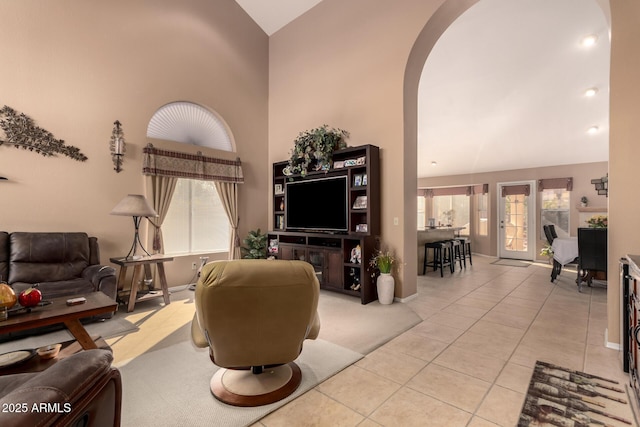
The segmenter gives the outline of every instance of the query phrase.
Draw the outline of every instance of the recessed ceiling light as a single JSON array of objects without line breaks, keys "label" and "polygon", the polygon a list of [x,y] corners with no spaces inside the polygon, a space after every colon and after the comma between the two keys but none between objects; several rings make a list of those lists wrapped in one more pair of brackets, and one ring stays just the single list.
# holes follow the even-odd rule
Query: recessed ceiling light
[{"label": "recessed ceiling light", "polygon": [[431,164],[431,166],[437,166],[437,162],[436,161],[432,161]]},{"label": "recessed ceiling light", "polygon": [[584,95],[588,97],[592,97],[596,95],[598,92],[598,88],[594,87],[592,88],[590,88],[585,91]]},{"label": "recessed ceiling light", "polygon": [[591,126],[587,131],[587,133],[592,134],[593,134],[597,133],[599,129],[598,126]]},{"label": "recessed ceiling light", "polygon": [[593,34],[591,35],[585,36],[581,41],[581,45],[585,47],[590,47],[596,44],[598,37],[598,36]]}]

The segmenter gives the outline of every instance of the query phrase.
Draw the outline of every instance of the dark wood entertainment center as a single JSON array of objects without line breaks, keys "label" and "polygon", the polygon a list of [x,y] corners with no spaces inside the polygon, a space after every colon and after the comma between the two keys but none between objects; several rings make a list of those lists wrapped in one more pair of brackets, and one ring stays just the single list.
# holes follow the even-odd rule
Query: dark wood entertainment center
[{"label": "dark wood entertainment center", "polygon": [[[273,163],[273,220],[274,230],[268,233],[269,254],[281,259],[307,261],[313,265],[319,280],[321,288],[359,297],[363,305],[377,299],[375,283],[368,268],[370,259],[379,245],[380,223],[380,165],[379,148],[373,145],[355,146],[333,152],[333,164],[330,170],[322,171],[309,171],[306,176],[296,175],[285,176],[284,171],[288,161]],[[285,187],[288,182],[340,176],[347,176],[348,212],[348,231],[342,232],[303,230],[286,230],[286,201]],[[318,206],[309,206],[309,209],[323,209],[323,203],[331,203],[331,198],[323,194],[318,196]],[[360,262],[352,262],[352,252],[358,245],[360,249]]]}]

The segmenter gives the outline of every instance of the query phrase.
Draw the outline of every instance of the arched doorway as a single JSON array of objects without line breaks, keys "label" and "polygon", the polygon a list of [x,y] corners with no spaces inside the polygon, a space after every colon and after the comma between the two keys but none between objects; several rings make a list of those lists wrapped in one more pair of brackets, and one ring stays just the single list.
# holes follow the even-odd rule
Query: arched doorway
[{"label": "arched doorway", "polygon": [[418,88],[424,65],[428,56],[439,38],[456,19],[480,0],[447,0],[428,21],[418,36],[411,50],[405,70],[403,93],[404,127],[403,178],[403,185],[405,198],[404,221],[404,245],[403,250],[406,268],[403,269],[403,280],[406,295],[417,293],[417,218],[416,214],[417,210],[417,172],[418,110]]},{"label": "arched doorway", "polygon": [[[518,9],[509,9],[504,6],[511,6],[510,2],[469,1],[463,2],[446,1],[425,26],[415,43],[409,59],[405,74],[404,100],[405,104],[405,153],[407,177],[405,175],[405,183],[409,183],[414,176],[409,170],[415,166],[411,160],[420,144],[417,135],[425,136],[424,127],[419,132],[414,128],[416,119],[420,129],[420,118],[423,114],[419,109],[421,99],[425,99],[424,92],[420,98],[415,93],[420,85],[420,79],[417,75],[419,67],[424,66],[423,71],[427,69],[426,63],[432,67],[440,63],[439,69],[447,69],[449,73],[435,72],[437,68],[431,68],[431,73],[440,76],[437,87],[433,84],[427,85],[431,90],[429,99],[445,99],[450,102],[449,110],[453,111],[455,118],[476,128],[474,133],[465,139],[477,142],[477,146],[463,151],[470,154],[469,159],[476,162],[473,168],[469,167],[467,171],[465,162],[456,162],[458,173],[442,174],[447,176],[461,174],[470,174],[500,170],[531,168],[543,165],[515,165],[520,161],[548,151],[539,149],[539,143],[528,143],[517,150],[513,150],[516,161],[506,162],[506,155],[497,157],[493,155],[482,163],[477,163],[477,159],[482,157],[487,153],[501,152],[500,150],[485,150],[474,153],[480,147],[491,146],[499,141],[505,142],[506,137],[511,137],[506,148],[514,146],[513,142],[524,138],[517,138],[510,130],[509,124],[514,129],[513,123],[518,123],[518,129],[525,129],[528,124],[531,128],[523,137],[531,137],[538,142],[543,141],[553,141],[552,134],[543,135],[536,140],[533,136],[539,126],[531,126],[532,121],[528,117],[542,117],[541,122],[546,123],[552,122],[558,117],[564,117],[563,124],[571,120],[566,111],[574,111],[578,113],[585,113],[577,105],[567,110],[551,112],[548,104],[537,111],[536,107],[546,105],[542,102],[536,102],[536,94],[548,94],[550,99],[557,99],[562,102],[563,91],[570,85],[557,88],[550,86],[554,83],[566,85],[566,81],[561,78],[551,79],[543,79],[548,75],[538,70],[538,74],[532,74],[527,77],[525,73],[513,73],[513,67],[504,65],[509,64],[509,60],[513,59],[512,65],[526,63],[525,58],[531,61],[531,65],[524,70],[540,68],[554,70],[548,64],[560,64],[564,66],[558,70],[571,69],[571,63],[581,64],[582,58],[582,53],[574,51],[553,55],[555,51],[552,47],[547,48],[541,47],[539,52],[549,53],[545,56],[536,55],[531,47],[525,48],[529,43],[524,37],[518,49],[508,52],[509,46],[514,43],[503,44],[502,40],[512,40],[508,35],[511,31],[511,17],[520,13],[527,16],[531,15],[541,19],[545,17],[556,16],[551,13],[556,11],[555,5],[547,5],[555,7],[552,12],[540,8],[537,3],[524,4]],[[595,21],[596,28],[600,28],[598,5],[605,16],[606,21],[610,21],[606,5],[596,0],[591,5],[590,12],[584,14],[585,21],[574,18],[576,13],[575,6],[556,10],[559,17],[553,31],[550,30],[552,44],[558,44],[556,40],[567,40],[567,35],[570,40],[576,30],[580,28],[579,23],[587,21],[589,29]],[[500,89],[495,91],[496,98],[493,103],[486,104],[488,113],[485,117],[480,113],[466,119],[459,117],[465,111],[478,111],[470,108],[479,99],[485,100],[483,95],[470,98],[463,98],[476,88],[483,90],[486,95],[491,95],[495,93],[487,90],[487,85],[494,89]],[[490,129],[484,129],[477,124],[484,123],[495,123],[494,119],[507,116],[519,119],[515,121],[512,120],[499,126],[493,126],[497,130],[502,130],[502,134],[493,134]],[[448,105],[431,102],[428,116],[431,122],[444,123],[454,123],[447,121],[448,117],[442,117],[435,105],[443,105],[446,110]],[[479,74],[485,76],[496,76],[492,81],[490,77],[483,82],[475,81],[473,71],[476,67],[472,64],[477,64],[481,67],[495,68],[493,72],[484,73],[479,69]],[[447,63],[442,62],[444,51],[451,62],[461,65],[456,59],[469,58],[473,59],[457,69],[448,67]],[[450,144],[452,137],[458,133],[455,129],[444,132],[439,128],[439,132],[432,132],[432,135],[437,134],[442,139],[442,135],[446,135]],[[493,37],[490,41],[486,40],[484,45],[474,44],[476,38],[470,39],[469,33],[479,35],[476,39],[481,39],[480,35],[485,35],[489,38]],[[499,53],[494,59],[476,58],[474,53],[477,49],[490,57],[491,51]],[[496,32],[487,31],[483,29],[485,25],[491,26],[491,22],[486,21],[494,15]],[[491,163],[492,158],[499,159],[497,166],[502,167],[503,162],[507,165],[504,169],[490,168],[497,165],[490,165],[484,166],[484,163]],[[522,22],[523,26],[531,22],[532,26],[540,23],[523,18],[520,20],[515,17],[513,22]],[[596,67],[582,67],[589,70],[600,67],[598,64],[603,64],[601,53],[597,58]],[[601,84],[608,82],[608,75],[596,74],[602,78],[596,80]],[[529,156],[519,154],[529,146],[534,152]],[[570,138],[566,134],[558,137],[560,141],[576,139],[572,134]],[[502,83],[512,76],[519,76],[516,80],[506,85]],[[473,31],[461,31],[464,22],[472,27]],[[532,238],[531,251],[535,252],[535,233],[531,233]],[[467,50],[467,54],[460,52],[458,56],[451,53],[460,51],[460,45]],[[462,96],[455,99],[451,94],[459,89]],[[449,76],[455,74],[451,71],[460,71],[458,78],[452,80]],[[535,87],[540,88],[533,93],[525,91],[527,87]],[[605,127],[608,120],[608,107],[602,114],[605,119]],[[405,254],[410,258],[409,252],[411,243],[407,243]],[[579,160],[572,163],[585,163],[598,160]],[[451,31],[446,30],[464,13],[466,14],[451,27]],[[577,90],[574,97],[572,92],[571,99],[580,98],[580,94]],[[512,117],[512,112],[522,111],[521,115]],[[405,186],[405,194],[411,194],[410,187]],[[516,95],[529,93],[525,99],[520,98]],[[550,114],[552,120],[544,120],[545,114]],[[562,161],[554,164],[570,164],[572,161]],[[577,72],[571,75],[575,81],[579,77]],[[580,151],[574,150],[570,160],[576,159],[575,153]],[[407,229],[407,238],[404,242],[410,242],[408,236],[412,231]],[[492,236],[494,243],[490,248],[494,251],[496,236]],[[437,96],[438,93],[446,93],[446,97]],[[573,127],[567,125],[567,128],[578,129],[580,125]],[[494,217],[493,232],[497,230]],[[451,105],[462,106],[452,110]],[[540,86],[539,78],[544,81],[544,85]],[[512,103],[517,107],[521,106],[525,109],[513,108]],[[533,46],[537,47],[541,44],[533,42]],[[469,40],[468,44],[464,41],[461,45],[460,40]],[[523,89],[515,92],[513,87]],[[450,43],[452,39],[456,40],[457,44]],[[405,223],[409,224],[409,219],[407,215]],[[504,71],[503,78],[497,77]],[[588,108],[593,109],[593,104],[589,104]],[[608,49],[598,51],[608,53]],[[409,213],[412,209],[408,208],[405,214]],[[573,117],[582,117],[581,114],[577,114]],[[521,53],[525,55],[516,60]],[[486,50],[478,46],[487,46]],[[449,152],[450,145],[445,144]],[[548,74],[555,76],[562,73]],[[524,114],[528,109],[531,114]],[[502,152],[508,155],[509,150]],[[574,57],[569,53],[578,54]],[[502,50],[496,47],[502,45]],[[434,152],[439,147],[434,146]],[[548,150],[553,152],[553,146]],[[457,34],[457,38],[450,34]],[[437,48],[433,49],[437,41]],[[560,101],[557,105],[564,105]],[[442,140],[438,146],[442,147]],[[528,228],[533,231],[534,226]],[[536,34],[533,31],[526,33]],[[515,103],[520,99],[520,104]],[[502,53],[506,49],[508,53]],[[452,82],[456,82],[452,85],[448,85]],[[555,91],[549,89],[561,89]],[[407,199],[407,205],[411,201]],[[533,257],[529,253],[528,258]],[[600,37],[605,35],[601,32]],[[591,113],[586,115],[592,117]],[[494,199],[492,205],[496,204]],[[608,70],[608,63],[605,64]],[[473,6],[473,10],[468,10]],[[465,83],[470,85],[465,87]],[[438,116],[438,120],[433,118]],[[465,88],[470,90],[461,90]],[[430,141],[434,138],[430,137]]]}]

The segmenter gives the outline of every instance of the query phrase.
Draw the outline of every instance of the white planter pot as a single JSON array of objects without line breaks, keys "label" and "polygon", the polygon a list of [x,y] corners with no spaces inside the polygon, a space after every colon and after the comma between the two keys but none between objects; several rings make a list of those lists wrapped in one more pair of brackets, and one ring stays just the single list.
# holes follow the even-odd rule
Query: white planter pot
[{"label": "white planter pot", "polygon": [[377,287],[378,299],[380,303],[387,305],[392,303],[394,298],[395,282],[393,276],[389,273],[381,273],[376,282]]}]

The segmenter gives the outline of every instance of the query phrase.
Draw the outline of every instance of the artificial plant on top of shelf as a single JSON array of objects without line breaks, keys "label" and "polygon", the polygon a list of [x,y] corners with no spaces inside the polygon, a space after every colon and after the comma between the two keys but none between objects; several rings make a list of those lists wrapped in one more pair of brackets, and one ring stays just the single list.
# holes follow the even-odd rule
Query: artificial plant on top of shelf
[{"label": "artificial plant on top of shelf", "polygon": [[301,132],[294,141],[294,147],[291,151],[291,156],[289,160],[289,165],[284,169],[283,173],[288,176],[289,175],[299,174],[303,176],[307,174],[309,167],[313,165],[313,170],[328,170],[331,166],[333,152],[347,147],[345,140],[349,135],[347,131],[341,129],[329,128],[326,124],[317,128]]}]

